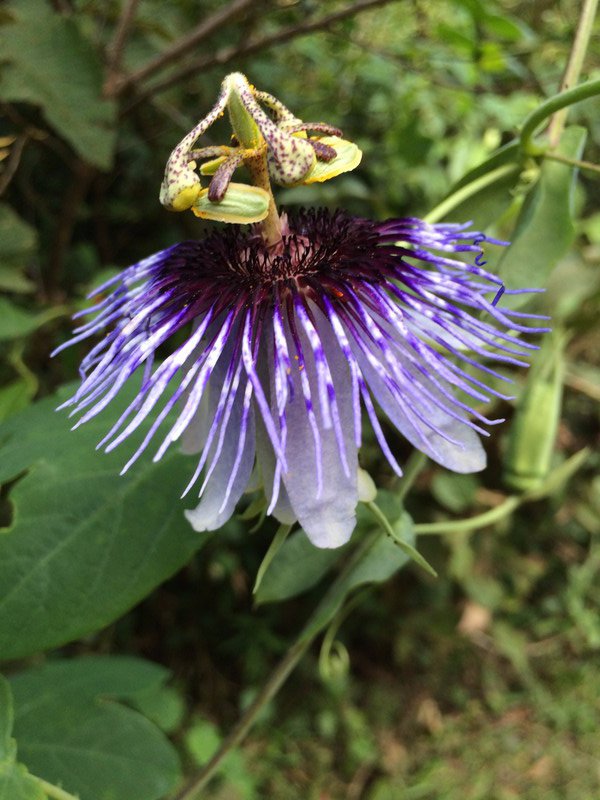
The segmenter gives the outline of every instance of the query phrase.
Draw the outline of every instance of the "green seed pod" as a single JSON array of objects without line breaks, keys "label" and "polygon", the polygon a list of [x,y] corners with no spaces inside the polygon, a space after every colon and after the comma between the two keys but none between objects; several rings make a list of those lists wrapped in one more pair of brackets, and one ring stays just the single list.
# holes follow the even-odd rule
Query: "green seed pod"
[{"label": "green seed pod", "polygon": [[504,470],[504,482],[512,489],[523,492],[532,490],[539,486],[549,473],[561,411],[563,386],[564,367],[563,358],[564,336],[556,334],[548,338],[539,354],[537,364],[529,376],[514,417],[511,428]]}]

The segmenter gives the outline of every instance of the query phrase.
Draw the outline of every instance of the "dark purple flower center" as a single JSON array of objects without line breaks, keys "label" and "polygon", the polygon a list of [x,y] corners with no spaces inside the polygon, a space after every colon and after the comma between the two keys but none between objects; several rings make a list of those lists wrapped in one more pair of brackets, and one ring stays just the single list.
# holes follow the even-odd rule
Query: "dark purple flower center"
[{"label": "dark purple flower center", "polygon": [[222,309],[236,305],[255,305],[277,295],[281,301],[289,294],[301,293],[309,298],[327,292],[338,298],[343,297],[344,287],[357,282],[379,283],[386,272],[386,258],[376,224],[368,220],[352,217],[341,211],[332,212],[322,209],[300,211],[285,220],[283,241],[273,247],[268,247],[258,232],[235,226],[211,234],[200,242],[185,242],[175,246],[161,268],[159,279],[163,289],[169,284],[176,283],[178,295],[187,294],[190,303],[214,307],[215,301]]}]

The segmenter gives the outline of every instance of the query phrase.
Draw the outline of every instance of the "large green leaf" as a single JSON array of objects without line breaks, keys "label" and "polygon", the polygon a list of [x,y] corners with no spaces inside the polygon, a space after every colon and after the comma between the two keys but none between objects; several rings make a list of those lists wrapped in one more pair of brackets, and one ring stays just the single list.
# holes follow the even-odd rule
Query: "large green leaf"
[{"label": "large green leaf", "polygon": [[[573,199],[576,171],[572,166],[547,159],[542,166],[539,179],[523,203],[512,239],[512,244],[503,255],[497,270],[508,288],[543,288],[556,264],[567,251],[574,239],[575,231],[573,220]],[[564,131],[558,151],[563,156],[573,159],[580,159],[587,133],[583,127],[571,126]],[[529,298],[526,294],[502,300],[513,307],[523,306]]]},{"label": "large green leaf", "polygon": [[148,454],[123,478],[118,473],[126,457],[123,451],[108,455],[95,451],[95,445],[122,410],[126,398],[77,431],[71,433],[65,413],[55,413],[55,406],[69,394],[64,389],[59,396],[47,399],[8,419],[0,427],[0,482],[5,482],[26,471],[8,494],[13,510],[13,523],[0,534],[0,658],[15,658],[64,643],[107,625],[137,603],[155,587],[183,566],[210,535],[194,533],[185,520],[179,496],[192,466],[190,459],[173,452],[155,465]]},{"label": "large green leaf", "polygon": [[54,662],[18,675],[11,680],[15,707],[14,734],[18,742],[20,756],[32,771],[52,783],[61,785],[84,800],[157,800],[171,790],[179,778],[179,764],[175,750],[158,728],[136,711],[112,701],[109,698],[128,698],[139,692],[160,686],[169,674],[162,668],[135,658],[119,657],[88,657],[70,661]]},{"label": "large green leaf", "polygon": [[16,762],[16,744],[12,736],[14,718],[12,693],[9,684],[4,677],[0,675],[0,800],[45,800],[45,795],[38,781],[28,773],[25,767]]},{"label": "large green leaf", "polygon": [[102,98],[102,69],[100,61],[89,41],[79,31],[76,18],[53,12],[51,5],[43,0],[18,0],[5,9],[12,21],[0,28],[0,48],[3,64],[0,83],[0,95],[4,100],[31,103],[41,106],[48,121],[75,149],[88,162],[106,170],[111,165],[115,138],[116,104]]}]

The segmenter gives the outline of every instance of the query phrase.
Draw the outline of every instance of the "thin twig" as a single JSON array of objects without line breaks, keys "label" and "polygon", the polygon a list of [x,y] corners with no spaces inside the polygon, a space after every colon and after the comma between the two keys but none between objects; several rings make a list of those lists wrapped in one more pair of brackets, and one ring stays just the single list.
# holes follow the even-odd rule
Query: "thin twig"
[{"label": "thin twig", "polygon": [[123,0],[123,4],[120,17],[116,27],[113,39],[107,50],[107,76],[104,88],[104,92],[105,96],[110,97],[114,92],[115,85],[118,81],[121,64],[125,43],[131,27],[139,1],[140,0]]},{"label": "thin twig", "polygon": [[367,10],[399,1],[400,0],[359,0],[361,1],[324,17],[311,21],[303,22],[283,29],[271,35],[259,38],[240,47],[229,47],[221,49],[213,55],[190,62],[167,78],[151,86],[135,98],[135,105],[167,89],[191,76],[214,66],[223,66],[234,60],[244,58],[258,51],[287,42],[292,39],[302,36],[327,28],[334,23]]},{"label": "thin twig", "polygon": [[[578,82],[589,43],[591,37],[598,4],[598,0],[584,0],[575,37],[561,85],[560,92],[573,88]],[[568,107],[556,112],[551,121],[548,131],[549,145],[553,148],[558,146],[567,119]]]},{"label": "thin twig", "polygon": [[118,96],[127,90],[144,81],[156,72],[161,70],[187,53],[195,47],[202,41],[210,36],[213,32],[250,7],[257,0],[232,0],[234,1],[205,19],[195,28],[187,34],[176,41],[161,54],[133,73],[118,80],[112,88],[112,96]]}]

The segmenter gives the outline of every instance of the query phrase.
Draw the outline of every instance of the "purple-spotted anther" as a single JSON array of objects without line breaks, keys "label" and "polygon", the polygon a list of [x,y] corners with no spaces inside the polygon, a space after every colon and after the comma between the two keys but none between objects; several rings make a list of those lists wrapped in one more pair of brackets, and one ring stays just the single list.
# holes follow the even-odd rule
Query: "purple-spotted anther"
[{"label": "purple-spotted anther", "polygon": [[[218,529],[230,516],[246,488],[262,484],[270,513],[283,523],[298,521],[316,547],[336,547],[346,542],[353,531],[360,484],[358,459],[362,422],[368,420],[392,469],[402,474],[377,418],[377,406],[414,446],[450,470],[467,473],[483,469],[486,460],[479,436],[493,422],[473,408],[500,394],[487,383],[500,376],[492,365],[522,364],[531,345],[522,341],[520,332],[544,330],[523,326],[525,315],[494,305],[501,281],[474,263],[481,252],[481,235],[464,225],[428,223],[412,218],[373,222],[338,211],[314,210],[278,214],[269,181],[287,185],[325,180],[357,166],[361,151],[327,124],[298,121],[276,98],[254,89],[241,74],[227,77],[214,110],[172,151],[161,190],[161,202],[172,210],[190,209],[203,218],[251,223],[213,232],[200,241],[181,242],[130,267],[94,292],[93,319],[80,327],[63,347],[104,334],[82,361],[82,386],[68,402],[81,425],[101,412],[138,370],[143,374],[137,396],[100,444],[110,451],[122,443],[145,421],[149,428],[125,470],[157,439],[156,461],[176,441],[197,460],[187,489],[200,494],[199,506],[185,514],[196,531]],[[231,146],[194,149],[197,139],[227,108],[235,134]],[[236,168],[244,163],[255,185],[231,183]],[[155,365],[155,355],[170,340],[177,342],[171,354]],[[202,188],[202,175],[211,176],[209,187]]]}]

